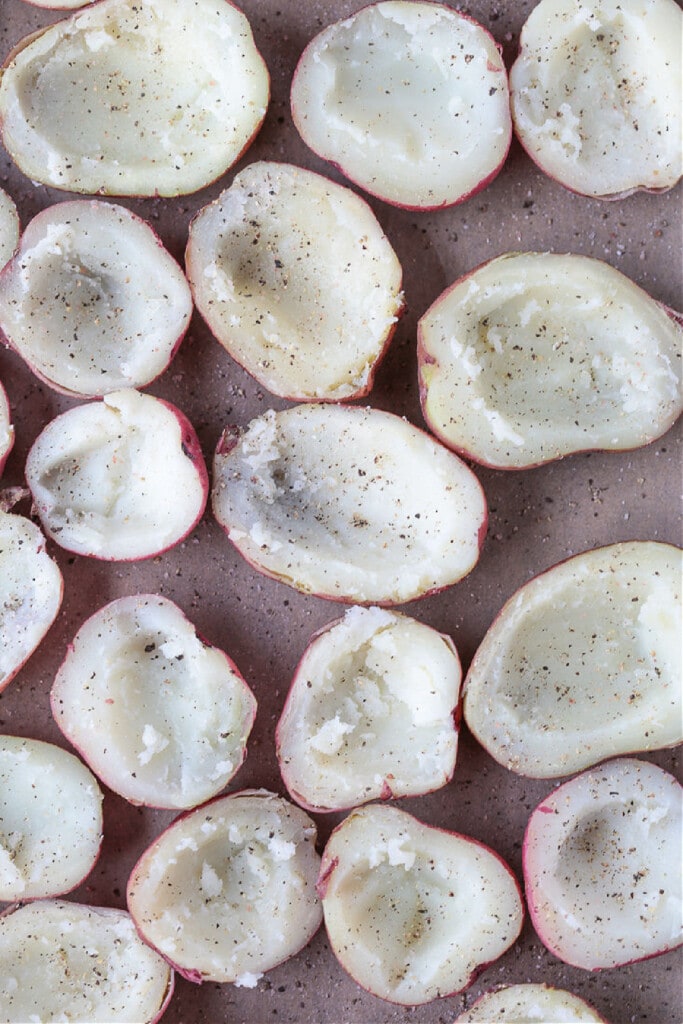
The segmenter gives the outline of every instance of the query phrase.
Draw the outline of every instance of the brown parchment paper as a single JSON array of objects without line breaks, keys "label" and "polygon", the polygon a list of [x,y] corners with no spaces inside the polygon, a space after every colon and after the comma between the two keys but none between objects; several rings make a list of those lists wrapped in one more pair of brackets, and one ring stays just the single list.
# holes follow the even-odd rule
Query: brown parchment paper
[{"label": "brown parchment paper", "polygon": [[[229,788],[262,787],[284,793],[274,753],[274,730],[293,671],[312,632],[341,614],[341,606],[296,593],[259,575],[242,561],[208,512],[189,538],[165,555],[135,564],[107,563],[72,555],[48,544],[65,577],[64,607],[45,641],[0,698],[0,731],[66,744],[51,717],[47,694],[67,644],[87,616],[117,596],[154,591],[175,600],[209,641],[228,651],[258,696],[259,708],[245,763]],[[416,381],[415,322],[448,283],[483,261],[508,250],[572,251],[606,259],[663,302],[681,309],[681,190],[606,203],[575,196],[537,171],[515,142],[503,170],[484,191],[458,207],[430,214],[401,211],[375,199],[369,200],[403,264],[407,310],[378,374],[368,404],[392,410],[423,426]],[[404,610],[453,637],[466,668],[487,627],[507,597],[533,575],[573,553],[622,539],[656,539],[680,543],[681,426],[645,449],[630,453],[578,455],[533,471],[507,473],[477,469],[491,507],[489,532],[478,567],[463,581],[439,595],[404,606]],[[612,1024],[673,1024],[682,1020],[680,956],[674,952],[643,963],[594,974],[566,966],[546,951],[527,920],[521,938],[464,993],[413,1009],[390,1005],[362,991],[336,962],[322,930],[298,956],[266,974],[254,989],[208,983],[198,987],[179,978],[164,1024],[381,1024],[387,1022],[446,1024],[485,989],[504,983],[542,981],[568,988],[590,1001]],[[272,76],[272,100],[263,130],[237,167],[199,194],[174,200],[120,200],[152,223],[175,258],[182,259],[190,217],[228,186],[238,168],[256,159],[288,160],[342,180],[337,172],[309,152],[295,131],[289,110],[289,89],[298,54],[319,29],[363,6],[358,0],[240,0]],[[521,879],[521,841],[528,814],[555,784],[521,779],[494,763],[463,728],[455,779],[440,792],[400,803],[424,821],[469,834],[495,848]],[[269,407],[283,408],[231,360],[197,316],[170,369],[148,390],[179,405],[196,427],[209,465],[220,431],[229,422],[243,425]],[[90,877],[70,897],[95,904],[124,907],[127,876],[140,853],[175,815],[134,806],[106,791],[104,850]],[[38,382],[18,357],[0,346],[0,376],[10,399],[17,440],[0,486],[22,485],[25,456],[38,431],[56,414],[74,404]],[[474,0],[463,8],[492,32],[510,64],[532,1]],[[0,150],[0,183],[16,199],[23,225],[42,208],[71,196],[29,182]],[[62,16],[15,0],[0,0],[0,49],[2,58],[23,35]],[[678,753],[666,750],[647,757],[670,771],[678,771]],[[318,815],[320,847],[342,815]],[[26,501],[16,511],[30,512]]]}]

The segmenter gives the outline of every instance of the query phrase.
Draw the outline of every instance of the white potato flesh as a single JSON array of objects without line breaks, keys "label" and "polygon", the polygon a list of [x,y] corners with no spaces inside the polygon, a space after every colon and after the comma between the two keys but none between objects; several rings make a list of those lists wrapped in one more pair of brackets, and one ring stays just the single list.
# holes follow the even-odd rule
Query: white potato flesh
[{"label": "white potato flesh", "polygon": [[673,315],[622,274],[602,261],[582,256],[541,253],[511,253],[488,262],[447,289],[422,317],[418,325],[419,375],[424,415],[431,429],[451,447],[484,464],[504,469],[531,467],[578,451],[630,449],[645,445],[666,431],[683,411],[681,380],[682,328]]},{"label": "white potato flesh", "polygon": [[0,989],[2,993],[3,1019],[10,1024],[57,1021],[87,1022],[91,1024],[152,1024],[159,1019],[169,1000],[173,989],[173,975],[167,963],[140,939],[130,916],[125,911],[56,900],[43,900],[11,909],[0,918]]},{"label": "white potato flesh", "polygon": [[182,975],[194,981],[234,982],[238,986],[255,987],[262,974],[302,949],[321,924],[322,912],[315,886],[320,860],[315,850],[316,827],[302,810],[270,792],[247,790],[214,800],[180,818],[149,847],[134,869],[128,884],[128,905],[141,935],[167,958]]},{"label": "white potato flesh", "polygon": [[1,475],[7,458],[14,444],[14,430],[11,420],[11,412],[7,396],[2,383],[0,383],[0,475]]},{"label": "white potato flesh", "polygon": [[125,387],[144,387],[165,370],[188,327],[192,311],[192,298],[184,274],[147,223],[123,207],[94,199],[55,204],[34,217],[24,232],[19,249],[0,276],[0,327],[12,346],[42,380],[58,390],[79,397],[93,397]]},{"label": "white potato flesh", "polygon": [[58,672],[50,695],[53,713],[59,727],[107,786],[134,803],[171,808],[191,808],[217,794],[238,771],[246,752],[246,742],[256,713],[256,702],[248,686],[224,653],[199,639],[192,624],[172,601],[156,595],[145,594],[116,599],[89,618],[77,633]]},{"label": "white potato flesh", "polygon": [[8,193],[0,188],[0,268],[4,266],[15,250],[19,241],[20,225],[17,210],[14,201]]},{"label": "white potato flesh", "polygon": [[14,901],[59,895],[74,888],[91,872],[98,856],[102,838],[102,794],[93,775],[78,758],[53,744],[31,739],[2,735],[0,739],[0,900]]},{"label": "white potato flesh", "polygon": [[387,604],[401,603],[456,582],[473,569],[486,528],[487,510],[484,496],[476,477],[457,457],[401,417],[369,408],[323,405],[303,405],[279,412],[269,411],[252,422],[241,438],[228,429],[219,443],[214,464],[213,508],[216,518],[243,556],[261,571],[301,591],[348,602]]},{"label": "white potato flesh", "polygon": [[681,551],[672,545],[652,542],[628,542],[601,548],[575,556],[531,580],[510,598],[488,631],[471,664],[464,686],[464,716],[471,731],[495,759],[519,774],[534,777],[559,777],[583,769],[611,756],[672,746],[683,741],[683,693],[681,651]]},{"label": "white potato flesh", "polygon": [[575,192],[598,198],[620,198],[637,190],[662,191],[674,186],[683,172],[681,95],[683,90],[681,43],[683,24],[680,7],[674,0],[631,0],[626,4],[617,0],[542,0],[533,9],[521,32],[519,55],[510,72],[511,100],[515,130],[525,148],[542,170]]},{"label": "white potato flesh", "polygon": [[63,581],[60,569],[45,550],[45,538],[38,526],[22,516],[0,510],[0,634],[4,640],[0,647],[0,690],[4,689],[44,638],[55,619],[61,606],[63,591]]},{"label": "white potato flesh", "polygon": [[89,194],[171,196],[195,192],[220,176],[235,162],[259,130],[269,99],[269,77],[244,14],[225,0],[102,0],[21,41],[8,58],[0,86],[0,118],[4,145],[20,169],[32,180],[62,189]]},{"label": "white potato flesh", "polygon": [[342,966],[361,986],[380,998],[406,1005],[418,1005],[464,989],[476,971],[501,956],[515,941],[522,927],[523,907],[517,883],[508,866],[492,851],[473,839],[425,825],[396,807],[373,805],[352,812],[332,833],[323,854],[319,885],[329,941]]},{"label": "white potato flesh", "polygon": [[105,560],[128,560],[146,558],[170,547],[186,536],[200,518],[206,502],[207,478],[196,434],[184,415],[170,404],[133,390],[123,390],[104,396],[103,400],[72,408],[49,423],[35,441],[26,461],[26,478],[45,532],[65,549]]},{"label": "white potato flesh", "polygon": [[505,160],[512,134],[507,73],[496,42],[477,22],[444,5],[418,0],[391,0],[368,6],[347,19],[328,26],[310,42],[299,61],[292,84],[291,102],[294,121],[305,143],[319,155],[339,166],[345,175],[367,191],[397,206],[427,209],[450,205],[463,200],[493,179]]},{"label": "white potato flesh", "polygon": [[384,351],[403,306],[401,265],[369,206],[354,193],[317,174],[291,165],[263,162],[246,167],[219,198],[200,212],[191,223],[185,263],[197,306],[212,331],[227,351],[272,393],[297,400],[340,400],[364,394],[370,389],[376,363]]},{"label": "white potato flesh", "polygon": [[293,799],[312,810],[333,810],[354,806],[373,799],[414,795],[428,792],[447,784],[455,768],[458,735],[455,719],[461,676],[460,662],[451,639],[410,617],[374,607],[354,607],[313,639],[299,664],[276,732],[278,755],[283,779]]},{"label": "white potato flesh", "polygon": [[582,999],[570,992],[543,984],[524,983],[507,986],[501,989],[485,993],[467,1010],[458,1016],[452,1024],[492,1024],[496,1022],[503,1024],[600,1024],[605,1021],[591,1006]]},{"label": "white potato flesh", "polygon": [[524,871],[527,899],[534,927],[546,947],[564,962],[589,970],[610,968],[657,955],[681,944],[681,881],[682,789],[675,778],[654,764],[623,757],[572,778],[548,796],[530,816],[524,843]]}]

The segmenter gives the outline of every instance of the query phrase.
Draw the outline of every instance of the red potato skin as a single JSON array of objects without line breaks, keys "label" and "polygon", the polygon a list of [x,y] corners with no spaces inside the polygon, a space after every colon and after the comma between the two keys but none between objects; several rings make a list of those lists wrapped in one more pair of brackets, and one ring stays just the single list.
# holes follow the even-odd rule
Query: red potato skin
[{"label": "red potato skin", "polygon": [[[51,713],[56,724],[66,739],[71,744],[93,773],[110,789],[134,806],[145,806],[161,809],[177,810],[177,806],[169,804],[146,803],[132,799],[119,792],[111,779],[102,779],[98,767],[94,765],[86,751],[71,735],[64,721],[68,716],[68,710],[60,707],[61,701],[56,689],[56,681],[68,656],[73,653],[74,645],[73,641],[68,644],[49,695]],[[253,727],[257,711],[257,701],[251,689],[233,660],[221,649],[211,644],[195,631],[197,638],[204,646],[222,655],[232,671],[239,677],[244,688],[252,695],[252,709],[246,731],[248,737]],[[236,765],[231,778],[234,778],[246,759],[248,751],[246,744],[241,759]],[[154,601],[158,595],[142,595],[136,595],[139,600],[144,600],[147,596]],[[83,624],[90,622],[91,615]],[[186,621],[191,621],[185,616]]]},{"label": "red potato skin", "polygon": [[[531,814],[524,833],[522,848],[522,864],[525,886],[525,894],[530,920],[536,933],[543,944],[557,959],[583,970],[588,969],[581,965],[576,965],[563,957],[544,939],[545,931],[541,917],[540,909],[536,904],[531,894],[528,881],[531,875],[531,870],[529,864],[529,836],[532,823],[537,815],[556,814],[554,808],[546,805],[542,801]],[[641,957],[637,957],[611,967],[596,967],[590,968],[592,973],[598,973],[604,970],[610,970],[653,959],[665,953],[671,952],[683,946],[683,941]],[[569,779],[554,790],[548,795],[553,798],[573,779]]]},{"label": "red potato skin", "polygon": [[[382,608],[393,608],[400,604],[405,604],[409,601],[396,601],[391,599],[362,601],[348,596],[321,592],[312,593],[296,587],[301,593],[311,593],[312,596],[344,605],[376,606]],[[229,455],[237,444],[243,431],[235,425],[230,425],[223,431],[216,448],[216,455]],[[489,518],[488,505],[481,482],[475,477],[483,498],[484,510],[483,518],[478,530],[477,539],[478,553],[480,554],[487,535]],[[242,558],[260,574],[280,582],[284,582],[278,574],[269,571],[256,564],[231,541]],[[476,565],[476,560],[471,570],[460,579],[431,589],[415,596],[410,601],[419,600],[442,592],[461,581]],[[229,528],[225,526],[214,516],[219,525],[229,537]],[[433,441],[434,437],[427,431],[414,427]]]},{"label": "red potato skin", "polygon": [[[0,476],[1,476],[8,458],[14,446],[15,440],[15,435],[14,430],[10,423],[10,436],[8,446],[5,452],[0,454]],[[0,383],[0,406],[6,406],[8,411],[10,410],[9,401],[8,401],[6,392],[1,382]]]},{"label": "red potato skin", "polygon": [[[262,791],[254,789],[242,789],[229,794],[219,794],[203,804],[183,812],[174,819],[147,848],[138,859],[134,865],[128,880],[126,891],[126,897],[130,913],[139,936],[145,943],[156,951],[169,965],[172,969],[187,981],[197,984],[201,984],[208,980],[199,969],[182,967],[158,949],[139,926],[133,913],[130,909],[130,898],[135,886],[136,876],[148,855],[162,838],[177,824],[191,814],[204,810],[220,800],[233,799],[244,796],[255,795]],[[297,954],[298,950],[284,958],[284,962]],[[299,948],[303,949],[311,940],[310,938]],[[274,965],[270,970],[279,965]]]},{"label": "red potato skin", "polygon": [[[418,321],[417,332],[418,385],[421,409],[429,431],[443,444],[462,458],[488,469],[498,470],[506,473],[537,468],[568,457],[594,451],[609,451],[613,449],[588,448],[575,450],[559,457],[550,456],[545,460],[517,465],[501,465],[487,461],[477,454],[461,446],[454,445],[431,421],[427,412],[427,404],[428,390],[424,382],[422,371],[423,367],[431,365],[438,365],[438,361],[428,350],[421,321],[448,293],[499,257],[492,257],[472,269],[457,279],[442,292]],[[683,315],[658,300],[654,300],[660,308],[677,324],[683,328]],[[666,434],[674,424],[674,420],[646,443],[652,444]],[[629,279],[649,300],[653,298],[633,281]],[[617,449],[622,452],[635,451],[639,447]],[[505,253],[500,255],[516,255],[516,253]]]},{"label": "red potato skin", "polygon": [[[369,370],[367,382],[354,392],[339,398],[322,398],[315,396],[290,395],[277,392],[270,392],[279,397],[299,403],[307,403],[328,402],[332,404],[339,404],[366,397],[374,387],[376,373],[384,359],[399,323],[407,309],[405,298],[396,312],[396,321],[389,325],[382,347]],[[185,250],[185,258],[186,276],[192,293],[194,305],[197,309],[195,291],[194,276],[192,272],[191,245],[188,240]],[[216,337],[208,323],[206,325],[212,335],[218,342],[225,349],[236,364],[249,373],[248,369],[220,338]],[[191,237],[193,223],[203,211],[199,210],[190,223],[189,232]],[[315,172],[309,171],[323,182],[330,181],[325,176]],[[401,278],[398,284],[398,291],[401,291],[403,284],[403,276],[401,267]],[[353,193],[357,199],[362,198]]]},{"label": "red potato skin", "polygon": [[[156,399],[162,404],[173,414],[178,421],[181,433],[181,448],[185,456],[193,463],[203,495],[201,504],[195,519],[182,535],[169,546],[139,558],[125,558],[117,559],[106,556],[97,556],[98,560],[105,561],[111,561],[132,562],[143,561],[161,554],[180,543],[188,536],[197,525],[203,516],[208,499],[209,491],[209,479],[200,444],[197,434],[189,420],[180,409],[164,399]],[[64,545],[60,545],[67,551],[73,550]]]},{"label": "red potato skin", "polygon": [[[508,157],[513,135],[511,118],[508,124],[508,135],[505,148],[498,165],[471,190],[453,199],[433,204],[409,204],[391,200],[378,191],[358,182],[348,173],[343,164],[330,159],[311,147],[304,137],[301,120],[293,102],[290,102],[292,118],[296,129],[307,147],[319,157],[325,161],[368,194],[392,206],[412,212],[429,212],[452,207],[464,202],[476,195],[490,184],[500,172]],[[451,13],[455,13],[478,27],[493,41],[498,52],[502,55],[502,47],[485,28],[470,15],[441,3],[432,3],[431,6],[440,7]],[[298,75],[302,61],[317,39],[317,34],[306,46],[297,63],[292,80],[292,90]],[[354,14],[356,14],[376,5],[369,4]],[[505,69],[501,55],[501,70]]]},{"label": "red potato skin", "polygon": [[[94,394],[84,393],[65,388],[52,380],[31,363],[26,358],[14,345],[11,338],[7,335],[0,324],[0,335],[9,349],[15,352],[29,368],[37,379],[58,393],[70,398],[85,399],[101,397],[105,392]],[[190,326],[191,315],[185,326],[174,343],[165,364],[156,375],[141,385],[136,385],[138,390],[148,387],[164,373],[175,356]],[[131,211],[127,211],[133,219],[148,228],[153,234],[155,243],[166,255],[172,259],[171,255],[165,247],[161,239],[151,224]],[[0,285],[4,278],[14,267],[16,260],[20,258],[23,233],[12,256],[0,271]],[[30,223],[51,219],[51,215],[55,209],[55,205],[40,211]],[[72,205],[73,201],[65,201],[56,205],[57,209],[65,204]],[[184,272],[176,260],[172,260],[182,274]],[[89,203],[87,199],[75,201]],[[97,200],[90,200],[92,205]],[[3,468],[0,463],[0,473]]]},{"label": "red potato skin", "polygon": [[[569,556],[550,566],[517,588],[507,599],[494,618],[489,628],[490,630],[505,612],[507,608],[515,602],[518,595],[528,583],[539,579],[557,568],[590,551],[598,551],[613,545],[612,544],[600,546]],[[462,684],[460,707],[462,712],[467,691],[468,683],[476,664],[478,649],[476,650]],[[492,759],[508,770],[512,770],[507,762],[496,757],[491,753],[487,751]],[[589,767],[593,767],[612,759],[615,755],[607,754]],[[553,813],[551,809],[540,806],[536,809],[541,813]],[[538,779],[547,778],[556,780],[557,776],[533,776]],[[629,752],[624,752],[617,755],[621,757],[628,757]],[[664,747],[659,749],[670,749],[679,744],[673,744],[668,748]],[[638,754],[643,752],[636,750],[629,753],[633,754]],[[626,543],[632,543],[633,539],[629,539]],[[675,545],[666,545],[676,549]],[[574,771],[571,775],[577,775]]]},{"label": "red potato skin", "polygon": [[[156,190],[148,193],[125,193],[125,197],[130,199],[153,198],[173,198],[183,195],[193,194],[215,183],[233,166],[242,158],[255,140],[263,125],[271,99],[271,83],[270,74],[261,54],[257,52],[267,76],[268,90],[263,116],[238,155],[211,180],[203,183],[192,192],[181,192],[163,195]],[[3,74],[23,49],[50,29],[53,25],[48,25],[22,38],[10,51],[0,67],[0,81]],[[84,8],[67,10],[67,17],[76,17],[85,10],[90,10],[105,0],[95,0],[95,2],[86,4]],[[101,188],[92,193],[96,196],[115,197],[123,194]],[[60,191],[73,191],[68,185],[60,185],[51,183],[49,187]],[[0,139],[4,142],[4,120],[0,116]],[[244,12],[231,0],[221,0],[224,4]]]},{"label": "red potato skin", "polygon": [[[507,862],[494,850],[482,842],[471,837],[437,826],[425,826],[419,819],[415,819],[421,825],[455,838],[463,840],[482,849],[495,857],[504,868],[514,882],[520,905],[521,912],[519,929],[510,940],[507,950],[509,950],[521,933],[524,925],[525,915],[525,907],[522,886]],[[342,821],[332,832],[323,852],[317,886],[318,893],[322,901],[325,897],[333,874],[339,864],[339,858],[330,856],[327,851],[329,842],[338,830],[344,825]],[[500,958],[476,966],[463,986],[455,991],[441,993],[439,998],[448,998],[459,994],[471,986],[477,977],[487,969],[492,963],[496,963]],[[402,1003],[394,1005],[413,1006],[425,1005],[420,1003]],[[384,996],[380,998],[390,1003],[395,1003],[391,998]],[[368,991],[360,982],[356,981],[360,988]],[[336,952],[330,944],[333,954],[337,956]]]},{"label": "red potato skin", "polygon": [[[342,622],[343,618],[337,618],[314,632],[296,667],[275,732],[275,740],[276,756],[282,779],[289,794],[298,805],[310,813],[330,813],[350,810],[360,804],[346,804],[332,807],[312,805],[291,785],[281,752],[281,728],[293,699],[293,691],[307,654],[314,641]],[[391,783],[393,776],[389,773],[383,780],[382,789],[379,799],[383,801],[394,799]],[[457,739],[459,735],[460,725],[462,718],[462,695],[459,694],[457,703],[452,714]],[[451,638],[441,633],[440,635],[455,655],[460,666],[459,656]],[[452,780],[456,766],[442,784],[446,785]],[[395,799],[411,799],[399,794]],[[436,790],[428,790],[423,793],[414,795],[425,795]],[[375,798],[369,798],[368,802]]]}]

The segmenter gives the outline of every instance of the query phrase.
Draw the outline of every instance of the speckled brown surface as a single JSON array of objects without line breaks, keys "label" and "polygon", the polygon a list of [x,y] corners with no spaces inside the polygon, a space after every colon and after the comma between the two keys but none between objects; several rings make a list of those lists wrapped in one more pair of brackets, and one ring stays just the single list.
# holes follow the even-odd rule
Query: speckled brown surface
[{"label": "speckled brown surface", "polygon": [[[416,381],[415,321],[447,284],[484,260],[510,249],[572,251],[606,259],[666,304],[681,308],[681,193],[642,195],[607,204],[574,196],[536,170],[515,143],[502,172],[486,190],[457,208],[432,214],[407,213],[372,199],[372,206],[403,262],[408,312],[400,324],[369,401],[422,424]],[[260,577],[242,561],[208,513],[189,539],[162,557],[136,564],[106,564],[70,555],[49,545],[65,576],[65,604],[47,639],[0,699],[0,730],[63,743],[49,712],[48,690],[67,643],[88,614],[116,596],[145,591],[162,593],[178,602],[205,636],[232,656],[256,693],[260,705],[247,760],[231,787],[257,786],[282,791],[274,751],[274,731],[291,675],[312,631],[341,614],[339,606],[300,594]],[[617,540],[641,538],[679,542],[680,426],[646,449],[617,455],[584,454],[529,472],[478,471],[490,505],[490,529],[479,564],[464,582],[404,609],[454,637],[465,667],[504,599],[532,575],[571,554]],[[640,964],[596,974],[568,968],[546,952],[527,921],[520,940],[464,994],[411,1010],[392,1006],[362,992],[334,961],[322,930],[299,956],[268,973],[253,990],[209,983],[198,987],[179,979],[164,1024],[266,1024],[448,1023],[484,989],[505,982],[544,981],[571,989],[593,1003],[612,1024],[671,1024],[681,1020],[681,959],[675,952]],[[424,820],[469,834],[495,848],[521,875],[521,838],[530,809],[554,786],[549,782],[522,780],[495,764],[463,729],[457,769],[452,783],[435,794],[401,803]],[[272,100],[264,128],[239,166],[254,159],[285,159],[339,177],[308,152],[294,130],[288,106],[289,85],[298,54],[319,28],[361,7],[357,0],[242,0],[272,76]],[[178,404],[194,423],[208,461],[225,423],[243,424],[269,406],[282,407],[235,365],[197,317],[168,372],[149,390]],[[123,907],[126,879],[138,855],[174,815],[131,806],[111,793],[105,797],[105,843],[99,863],[74,898]],[[55,414],[73,404],[40,384],[17,357],[0,347],[0,376],[9,394],[17,437],[1,486],[22,484],[25,455],[36,434]],[[124,201],[153,224],[174,255],[181,259],[190,216],[232,181],[232,171],[214,185],[187,199]],[[473,0],[466,10],[490,29],[511,60],[521,26],[534,3]],[[24,225],[40,209],[68,195],[30,184],[1,151],[0,183],[15,197]],[[0,47],[3,56],[22,35],[59,17],[16,0],[1,0]],[[679,768],[676,752],[652,754],[650,759],[672,771]],[[321,845],[340,816],[318,816]]]}]

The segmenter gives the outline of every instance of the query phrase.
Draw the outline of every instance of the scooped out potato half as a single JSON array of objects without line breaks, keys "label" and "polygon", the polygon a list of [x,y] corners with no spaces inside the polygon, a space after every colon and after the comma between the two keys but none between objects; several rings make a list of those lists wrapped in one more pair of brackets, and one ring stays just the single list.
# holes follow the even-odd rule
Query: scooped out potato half
[{"label": "scooped out potato half", "polygon": [[58,566],[45,550],[46,541],[39,527],[25,517],[0,510],[0,631],[3,641],[0,647],[0,691],[7,686],[42,641],[59,612],[63,595],[63,578]]},{"label": "scooped out potato half", "polygon": [[319,155],[337,165],[348,178],[367,191],[395,205],[415,209],[431,209],[456,204],[481,189],[498,173],[508,152],[512,132],[507,74],[499,49],[492,37],[476,21],[446,5],[419,0],[387,0],[369,5],[347,19],[328,26],[309,43],[301,56],[292,82],[291,103],[294,122],[305,143]]},{"label": "scooped out potato half", "polygon": [[0,268],[2,268],[12,255],[18,244],[20,232],[20,224],[16,207],[14,201],[8,193],[0,188]]},{"label": "scooped out potato half", "polygon": [[141,935],[190,981],[234,982],[238,986],[255,987],[263,973],[297,953],[309,941],[321,923],[322,913],[315,886],[320,860],[315,850],[316,826],[301,809],[267,791],[247,790],[217,798],[179,818],[146,850],[132,872],[128,885],[128,905]]},{"label": "scooped out potato half", "polygon": [[681,40],[683,20],[679,4],[670,0],[542,0],[533,9],[521,31],[520,53],[510,72],[511,100],[515,131],[525,149],[543,171],[573,191],[596,198],[618,199],[640,190],[659,192],[673,188],[683,172],[681,95],[683,91]]},{"label": "scooped out potato half", "polygon": [[674,546],[655,542],[624,542],[577,555],[531,580],[510,598],[486,634],[470,666],[464,686],[464,716],[471,731],[495,759],[519,774],[534,777],[557,777],[586,768],[610,756],[673,746],[683,741],[683,691],[681,653],[681,551]]},{"label": "scooped out potato half", "polygon": [[93,775],[78,758],[53,744],[4,734],[0,739],[0,900],[15,901],[60,895],[73,889],[89,874],[98,857],[102,838],[102,794]]},{"label": "scooped out potato half", "polygon": [[446,784],[454,772],[458,735],[456,719],[461,671],[457,653],[450,638],[407,616],[382,609],[353,607],[313,638],[299,664],[276,731],[277,752],[283,778],[292,797],[307,809],[322,811],[342,809],[375,799],[407,796],[429,792]]},{"label": "scooped out potato half", "polygon": [[173,196],[195,192],[222,175],[241,156],[261,126],[269,100],[269,74],[255,45],[249,23],[240,10],[226,0],[102,0],[22,40],[7,57],[0,85],[0,132],[7,151],[26,176],[39,183],[79,193],[116,195]]},{"label": "scooped out potato half", "polygon": [[106,395],[102,400],[73,407],[50,422],[37,437],[26,459],[26,479],[45,533],[67,550],[106,560],[133,560],[153,556],[183,539],[202,517],[208,493],[208,477],[197,435],[184,414],[169,403],[129,388]]},{"label": "scooped out potato half", "polygon": [[7,459],[14,445],[14,428],[11,422],[11,412],[6,392],[0,381],[0,476],[1,476]]},{"label": "scooped out potato half", "polygon": [[144,594],[117,599],[95,613],[79,629],[56,676],[51,693],[52,712],[61,730],[107,786],[132,802],[167,808],[190,808],[215,795],[230,781],[242,763],[257,707],[253,694],[227,655],[201,640],[190,622],[173,602],[158,595]]},{"label": "scooped out potato half", "polygon": [[165,1011],[173,991],[173,974],[166,962],[140,939],[130,915],[123,910],[91,906],[58,900],[42,900],[27,905],[12,907],[0,918],[0,987],[4,1020],[11,1024],[25,1024],[30,1021],[105,1022],[109,1024],[155,1024]]},{"label": "scooped out potato half", "polygon": [[60,392],[79,397],[93,397],[125,387],[145,387],[166,369],[187,329],[192,311],[192,298],[184,274],[147,223],[121,206],[92,199],[55,204],[38,214],[24,231],[19,249],[0,275],[0,327],[10,344],[39,378]]},{"label": "scooped out potato half", "polygon": [[419,380],[423,410],[428,425],[444,443],[481,463],[501,469],[525,469],[583,450],[624,450],[646,445],[670,428],[682,411],[681,362],[683,335],[680,318],[606,263],[585,256],[542,253],[509,253],[484,264],[446,289],[421,318],[418,325]]},{"label": "scooped out potato half", "polygon": [[326,928],[332,949],[343,967],[361,986],[382,999],[405,1005],[418,1005],[463,990],[479,970],[501,956],[515,941],[521,930],[524,910],[517,881],[507,865],[490,849],[471,838],[426,825],[397,808],[386,805],[371,805],[354,811],[334,830],[324,850],[319,884]]},{"label": "scooped out potato half", "polygon": [[497,990],[487,992],[480,997],[465,1011],[456,1018],[453,1024],[537,1024],[605,1024],[604,1018],[600,1016],[594,1008],[573,993],[544,984],[530,983],[507,985]]},{"label": "scooped out potato half", "polygon": [[398,416],[369,408],[313,404],[275,412],[270,410],[252,422],[243,434],[229,427],[219,442],[214,463],[213,508],[215,516],[242,555],[260,571],[304,592],[350,603],[397,604],[452,584],[467,574],[477,561],[486,528],[487,505],[478,480],[464,463],[422,431]]},{"label": "scooped out potato half", "polygon": [[291,165],[262,162],[246,167],[219,198],[199,212],[191,224],[185,262],[195,300],[210,329],[227,351],[272,393],[295,400],[340,400],[365,395],[372,386],[375,369],[390,339],[403,306],[400,263],[369,206],[353,192],[317,174]]},{"label": "scooped out potato half", "polygon": [[544,799],[530,817],[524,838],[523,857],[525,886],[531,919],[541,941],[562,961],[587,970],[611,968],[654,956],[680,946],[683,939],[681,924],[681,838],[683,827],[683,791],[674,777],[654,764],[622,757],[570,779]]}]

